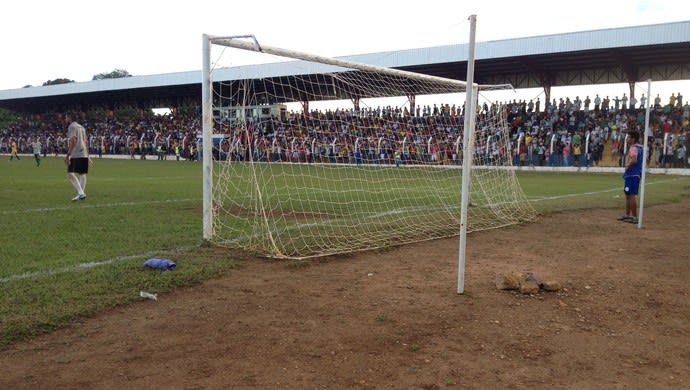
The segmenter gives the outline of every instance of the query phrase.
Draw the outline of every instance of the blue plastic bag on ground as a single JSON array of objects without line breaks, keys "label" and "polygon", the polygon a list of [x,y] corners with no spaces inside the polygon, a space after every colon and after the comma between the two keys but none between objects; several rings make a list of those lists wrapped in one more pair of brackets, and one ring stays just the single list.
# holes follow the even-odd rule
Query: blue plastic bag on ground
[{"label": "blue plastic bag on ground", "polygon": [[176,263],[168,259],[150,258],[144,262],[144,266],[147,267],[166,271],[175,269]]}]

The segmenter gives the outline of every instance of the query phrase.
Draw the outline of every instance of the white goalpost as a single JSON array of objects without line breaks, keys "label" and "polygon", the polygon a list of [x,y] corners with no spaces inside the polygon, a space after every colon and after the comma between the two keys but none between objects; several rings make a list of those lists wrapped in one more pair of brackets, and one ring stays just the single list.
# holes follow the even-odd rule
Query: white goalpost
[{"label": "white goalpost", "polygon": [[644,155],[642,161],[642,172],[640,181],[639,192],[638,222],[638,228],[642,228],[644,212],[645,188],[647,164],[649,149],[648,140],[652,133],[649,126],[650,114],[651,104],[652,106],[651,97],[651,87],[652,79],[647,79],[647,96],[650,96],[650,101],[646,102],[644,128],[642,136],[643,138],[643,147]]},{"label": "white goalpost", "polygon": [[[536,213],[525,197],[512,166],[510,136],[504,107],[494,103],[489,110],[479,110],[470,102],[463,107],[462,94],[476,98],[479,90],[506,87],[473,85],[471,74],[466,82],[268,46],[258,42],[253,36],[215,37],[203,34],[202,126],[203,130],[203,238],[211,243],[268,257],[296,259],[349,253],[461,235],[467,232],[495,228],[535,219]],[[417,99],[438,97],[440,107],[417,104]],[[253,65],[237,65],[237,57]]]},{"label": "white goalpost", "polygon": [[466,89],[466,108],[470,115],[465,115],[464,122],[463,139],[468,139],[471,141],[463,143],[463,162],[461,194],[460,222],[458,260],[457,280],[456,289],[458,294],[462,294],[464,290],[466,247],[467,221],[467,211],[469,203],[470,185],[472,165],[472,131],[476,115],[476,97],[474,83],[474,54],[475,44],[476,16],[471,14],[470,19],[470,38],[468,48],[467,84],[471,87]]}]

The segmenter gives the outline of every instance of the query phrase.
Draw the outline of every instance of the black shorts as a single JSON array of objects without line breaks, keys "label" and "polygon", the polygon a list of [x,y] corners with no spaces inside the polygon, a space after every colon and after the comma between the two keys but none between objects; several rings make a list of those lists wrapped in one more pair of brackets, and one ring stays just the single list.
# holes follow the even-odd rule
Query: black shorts
[{"label": "black shorts", "polygon": [[88,173],[88,169],[89,165],[88,162],[88,158],[71,158],[70,161],[67,172],[69,173],[86,174]]}]

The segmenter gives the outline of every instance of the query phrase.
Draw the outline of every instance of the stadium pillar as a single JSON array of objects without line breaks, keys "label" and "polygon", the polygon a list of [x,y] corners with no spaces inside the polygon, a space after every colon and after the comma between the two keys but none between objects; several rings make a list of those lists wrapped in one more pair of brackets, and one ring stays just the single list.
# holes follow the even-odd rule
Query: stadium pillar
[{"label": "stadium pillar", "polygon": [[308,118],[310,117],[309,106],[309,101],[307,100],[301,102],[302,107],[304,116]]},{"label": "stadium pillar", "polygon": [[360,98],[358,97],[352,97],[351,100],[353,104],[354,112],[357,114],[361,113],[360,112]]},{"label": "stadium pillar", "polygon": [[629,94],[630,98],[636,97],[635,96],[635,81],[633,80],[628,80],[629,90]]},{"label": "stadium pillar", "polygon": [[415,101],[416,95],[412,94],[408,94],[407,97],[410,104],[410,115],[414,117],[415,115],[416,105]]},{"label": "stadium pillar", "polygon": [[545,96],[545,103],[546,101],[545,107],[551,100],[551,94],[550,96],[551,88],[551,82],[547,81],[543,81],[543,84],[542,84]]}]

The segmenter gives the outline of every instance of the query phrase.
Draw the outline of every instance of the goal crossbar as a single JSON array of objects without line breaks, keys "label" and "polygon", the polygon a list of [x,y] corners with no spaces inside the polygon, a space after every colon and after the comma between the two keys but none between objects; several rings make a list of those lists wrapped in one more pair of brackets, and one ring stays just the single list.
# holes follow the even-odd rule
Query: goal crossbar
[{"label": "goal crossbar", "polygon": [[[290,58],[336,66],[342,68],[343,71],[353,69],[368,72],[373,72],[397,77],[421,80],[449,86],[449,92],[464,92],[467,88],[467,83],[461,80],[451,79],[430,75],[374,65],[347,60],[341,58],[329,57],[260,44],[253,35],[245,35],[234,37],[209,37],[210,43],[240,49]],[[497,85],[474,85],[479,90],[491,90],[514,89],[512,85],[508,84],[499,84]],[[252,38],[252,41],[241,40],[243,38]]]}]

